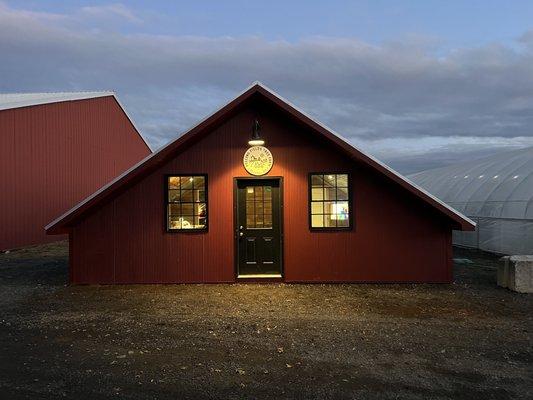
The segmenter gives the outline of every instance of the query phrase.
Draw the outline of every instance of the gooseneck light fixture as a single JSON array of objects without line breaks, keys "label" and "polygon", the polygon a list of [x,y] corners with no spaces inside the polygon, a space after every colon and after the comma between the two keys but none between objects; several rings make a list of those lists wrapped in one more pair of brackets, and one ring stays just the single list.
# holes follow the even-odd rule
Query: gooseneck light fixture
[{"label": "gooseneck light fixture", "polygon": [[260,146],[265,144],[265,142],[262,138],[260,134],[260,125],[257,119],[255,119],[252,126],[252,134],[251,139],[247,143],[251,146]]}]

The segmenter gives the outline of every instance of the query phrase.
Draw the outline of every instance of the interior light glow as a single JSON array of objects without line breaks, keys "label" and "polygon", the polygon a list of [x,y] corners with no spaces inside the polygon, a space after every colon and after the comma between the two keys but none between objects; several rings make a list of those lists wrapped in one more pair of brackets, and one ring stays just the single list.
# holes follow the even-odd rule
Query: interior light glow
[{"label": "interior light glow", "polygon": [[347,220],[348,218],[348,211],[347,204],[342,202],[336,202],[332,204],[331,209],[332,214],[331,215],[331,220]]}]

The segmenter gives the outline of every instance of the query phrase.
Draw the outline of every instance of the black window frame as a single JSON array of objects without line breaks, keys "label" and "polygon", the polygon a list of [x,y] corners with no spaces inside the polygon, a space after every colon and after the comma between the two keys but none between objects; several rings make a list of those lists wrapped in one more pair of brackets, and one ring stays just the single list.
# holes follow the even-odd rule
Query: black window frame
[{"label": "black window frame", "polygon": [[[308,224],[310,231],[317,232],[352,231],[354,226],[353,219],[354,212],[353,205],[353,198],[352,177],[350,172],[344,171],[317,171],[308,173]],[[348,226],[342,227],[312,227],[312,204],[313,203],[312,196],[312,179],[313,175],[347,175],[348,201]],[[328,215],[324,213],[320,215]],[[337,189],[337,184],[334,189]],[[339,201],[345,201],[344,199]]]},{"label": "black window frame", "polygon": [[[164,209],[165,207],[164,216],[164,228],[167,233],[189,233],[208,232],[209,218],[208,183],[208,174],[190,173],[173,173],[173,174],[164,174]],[[169,205],[174,204],[178,204],[189,203],[187,202],[169,202],[169,177],[180,177],[178,178],[186,177],[204,177],[205,193],[205,201],[199,203],[205,203],[205,223],[204,227],[198,228],[169,228]],[[190,204],[196,203],[195,201]]]}]

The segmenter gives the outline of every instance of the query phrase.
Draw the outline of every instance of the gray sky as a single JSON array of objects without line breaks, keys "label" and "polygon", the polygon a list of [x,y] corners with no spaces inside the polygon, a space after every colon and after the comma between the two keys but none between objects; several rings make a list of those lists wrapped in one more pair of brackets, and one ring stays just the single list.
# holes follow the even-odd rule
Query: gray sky
[{"label": "gray sky", "polygon": [[0,2],[0,92],[95,90],[114,90],[155,149],[170,140],[229,100],[255,80],[261,81],[362,148],[404,173],[440,166],[509,149],[533,145],[533,32],[528,25],[533,19],[532,8],[522,1],[509,8],[502,2],[485,2],[486,8],[454,10],[454,2],[435,2],[449,6],[439,11],[422,2],[415,8],[392,7],[396,2],[360,2],[360,8],[349,7],[343,2],[331,2],[327,9],[310,4],[306,12],[298,17],[294,5],[283,10],[275,0],[270,8],[249,10],[242,2],[232,2],[228,10],[209,2],[198,2],[181,9],[137,0],[128,4],[74,1],[59,6],[51,2]]}]

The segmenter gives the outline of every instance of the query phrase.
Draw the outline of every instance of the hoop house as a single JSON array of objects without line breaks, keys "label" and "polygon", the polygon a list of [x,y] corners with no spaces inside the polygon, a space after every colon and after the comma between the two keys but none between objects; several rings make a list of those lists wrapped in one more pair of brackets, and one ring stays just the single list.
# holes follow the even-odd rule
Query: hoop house
[{"label": "hoop house", "polygon": [[454,208],[474,220],[478,224],[475,232],[466,232],[454,231],[453,238],[454,244],[505,254],[533,254],[533,147],[504,153],[474,161],[421,172],[408,176],[411,180]]}]

